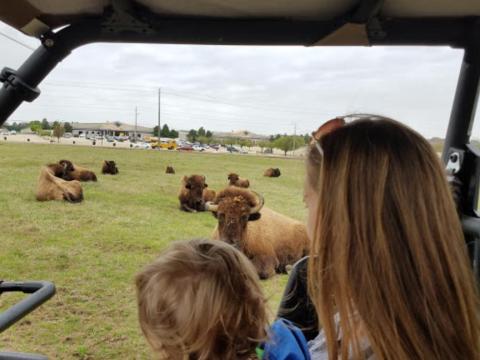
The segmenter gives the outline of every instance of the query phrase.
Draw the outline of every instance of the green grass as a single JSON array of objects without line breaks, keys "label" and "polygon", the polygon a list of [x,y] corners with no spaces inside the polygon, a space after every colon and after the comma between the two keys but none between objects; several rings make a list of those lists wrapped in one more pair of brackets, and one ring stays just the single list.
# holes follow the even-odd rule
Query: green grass
[{"label": "green grass", "polygon": [[[210,236],[217,220],[209,213],[190,214],[179,211],[177,196],[180,179],[183,175],[198,173],[206,175],[209,186],[217,191],[226,185],[226,175],[232,170],[251,180],[252,188],[265,196],[267,206],[297,219],[304,220],[306,215],[302,200],[303,176],[303,161],[238,155],[218,155],[46,145],[0,143],[0,278],[7,280],[51,280],[57,285],[56,296],[0,336],[0,349],[42,353],[53,359],[151,359],[151,353],[138,328],[133,280],[135,274],[173,240]],[[83,183],[85,200],[82,204],[69,204],[62,202],[36,202],[34,196],[37,178],[41,165],[67,158],[98,173],[98,183]],[[263,283],[266,296],[270,299],[271,311],[275,313],[287,276],[277,276]],[[104,176],[100,174],[101,162],[105,159],[116,160],[120,171],[119,176]],[[281,168],[282,177],[274,179],[262,177],[263,169],[272,166]],[[0,297],[0,312],[12,304],[19,296],[6,294]],[[174,165],[176,175],[164,175],[165,166]]]}]

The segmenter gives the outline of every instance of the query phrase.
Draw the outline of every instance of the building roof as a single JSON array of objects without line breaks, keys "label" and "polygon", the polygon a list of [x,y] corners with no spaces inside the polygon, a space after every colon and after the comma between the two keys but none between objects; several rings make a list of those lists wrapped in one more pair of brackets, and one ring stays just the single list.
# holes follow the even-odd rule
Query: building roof
[{"label": "building roof", "polygon": [[[135,131],[135,126],[129,124],[118,122],[94,123],[81,123],[76,122],[71,123],[73,130],[93,130],[116,131],[126,131],[130,132]],[[153,133],[153,128],[146,127],[137,125],[136,130],[138,132],[149,133]]]},{"label": "building roof", "polygon": [[246,139],[250,139],[261,140],[268,139],[268,136],[264,135],[256,134],[246,130],[235,130],[237,131],[225,132],[213,132],[213,136],[219,138],[233,138]]}]

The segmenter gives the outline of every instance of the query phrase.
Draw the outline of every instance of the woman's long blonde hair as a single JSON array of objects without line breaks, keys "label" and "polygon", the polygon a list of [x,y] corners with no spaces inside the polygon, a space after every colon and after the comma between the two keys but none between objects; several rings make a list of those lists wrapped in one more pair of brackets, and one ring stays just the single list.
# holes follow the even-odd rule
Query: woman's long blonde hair
[{"label": "woman's long blonde hair", "polygon": [[[377,117],[357,120],[343,126],[320,138],[320,152],[317,146],[311,146],[307,162],[307,186],[315,192],[318,199],[308,272],[309,291],[319,316],[319,320],[325,331],[330,359],[361,358],[362,340],[367,340],[377,359],[480,359],[480,327],[477,288],[469,263],[461,227],[452,197],[439,158],[426,140],[414,131],[393,120]],[[337,312],[340,319],[341,336],[333,318]]]}]

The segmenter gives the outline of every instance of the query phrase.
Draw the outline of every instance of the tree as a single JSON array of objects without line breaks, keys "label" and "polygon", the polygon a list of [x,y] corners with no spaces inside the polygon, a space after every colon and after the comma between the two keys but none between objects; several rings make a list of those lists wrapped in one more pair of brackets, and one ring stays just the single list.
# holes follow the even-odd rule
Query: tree
[{"label": "tree", "polygon": [[30,129],[34,132],[40,132],[38,131],[42,130],[42,123],[38,120],[33,120],[35,121],[31,121],[29,124]]},{"label": "tree", "polygon": [[197,134],[199,135],[197,136],[206,136],[206,132],[204,128],[205,127],[200,127],[198,130]]},{"label": "tree", "polygon": [[208,138],[212,138],[213,137],[213,133],[212,132],[208,130],[207,132],[206,130],[206,137]]},{"label": "tree", "polygon": [[187,135],[187,139],[191,142],[195,142],[198,135],[196,130],[192,129],[191,129]]},{"label": "tree", "polygon": [[161,130],[160,135],[162,137],[170,137],[170,130],[167,124],[164,124]]},{"label": "tree", "polygon": [[301,147],[305,144],[303,136],[289,136],[283,135],[285,136],[281,136],[274,141],[274,147],[275,147],[283,151],[284,151],[284,155],[286,156],[288,151],[295,150]]},{"label": "tree", "polygon": [[44,130],[50,130],[51,128],[49,123],[47,119],[45,118],[43,118],[41,124],[41,128]]},{"label": "tree", "polygon": [[265,141],[260,141],[257,145],[259,146],[262,153],[264,152],[264,148],[268,148],[270,143],[272,142],[268,141],[264,140]]},{"label": "tree", "polygon": [[202,144],[209,144],[211,143],[211,139],[206,137],[207,136],[197,136],[197,139],[196,140]]},{"label": "tree", "polygon": [[170,136],[168,137],[173,138],[178,138],[179,136],[179,132],[173,129],[170,130]]},{"label": "tree", "polygon": [[71,124],[69,122],[65,122],[63,126],[64,126],[65,132],[71,133],[73,132],[73,128]]},{"label": "tree", "polygon": [[60,142],[60,138],[64,135],[65,131],[64,125],[63,125],[56,121],[53,125],[53,133],[54,137],[56,137],[58,142]]}]

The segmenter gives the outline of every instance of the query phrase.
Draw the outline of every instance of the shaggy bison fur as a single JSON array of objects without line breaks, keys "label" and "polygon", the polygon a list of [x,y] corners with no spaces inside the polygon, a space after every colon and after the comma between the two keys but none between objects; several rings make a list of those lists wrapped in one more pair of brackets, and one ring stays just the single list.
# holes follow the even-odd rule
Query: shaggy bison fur
[{"label": "shaggy bison fur", "polygon": [[247,188],[250,186],[249,180],[240,178],[238,174],[234,173],[231,173],[228,175],[229,185],[238,187]]},{"label": "shaggy bison fur", "polygon": [[249,190],[233,187],[229,187],[219,192],[213,202],[206,204],[206,209],[212,211],[218,222],[213,234],[213,239],[221,240],[233,245],[242,251],[253,263],[261,279],[266,279],[277,273],[286,273],[286,266],[294,263],[308,253],[309,243],[305,225],[297,221],[263,206],[263,200],[260,196]]},{"label": "shaggy bison fur", "polygon": [[215,191],[207,189],[208,185],[205,182],[206,178],[202,175],[193,175],[189,176],[184,176],[182,180],[178,198],[180,202],[180,209],[189,212],[205,211],[204,210],[205,201],[212,201],[215,197]]},{"label": "shaggy bison fur", "polygon": [[278,177],[282,174],[281,173],[279,168],[269,168],[265,170],[264,175],[264,176],[269,177]]},{"label": "shaggy bison fur", "polygon": [[75,164],[68,160],[59,160],[59,164],[65,167],[65,174],[64,180],[92,181],[98,181],[95,173],[85,168],[79,166]]},{"label": "shaggy bison fur", "polygon": [[38,201],[63,200],[74,203],[75,202],[81,202],[83,199],[83,191],[80,182],[75,180],[71,181],[67,181],[55,176],[54,171],[49,167],[43,167],[41,170],[37,186],[36,198]]},{"label": "shaggy bison fur", "polygon": [[111,160],[104,160],[102,168],[102,174],[108,174],[115,175],[119,173],[118,167],[116,165],[115,161]]},{"label": "shaggy bison fur", "polygon": [[171,166],[167,166],[166,169],[165,173],[168,174],[175,174],[175,171],[173,167]]}]

